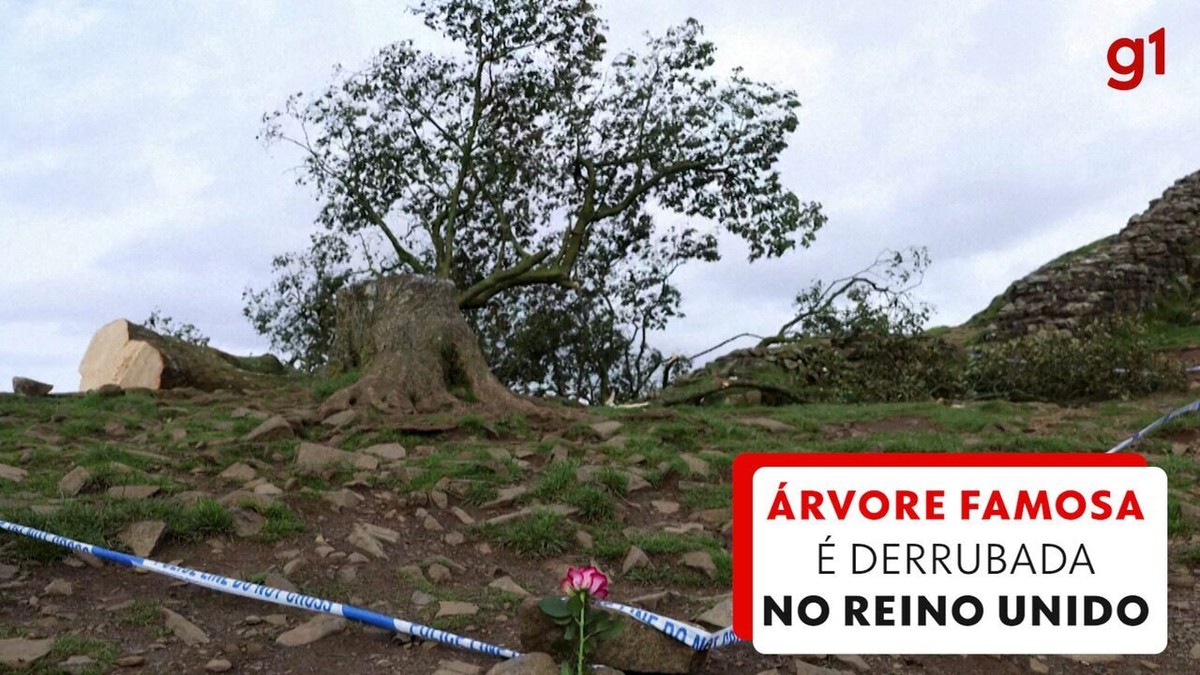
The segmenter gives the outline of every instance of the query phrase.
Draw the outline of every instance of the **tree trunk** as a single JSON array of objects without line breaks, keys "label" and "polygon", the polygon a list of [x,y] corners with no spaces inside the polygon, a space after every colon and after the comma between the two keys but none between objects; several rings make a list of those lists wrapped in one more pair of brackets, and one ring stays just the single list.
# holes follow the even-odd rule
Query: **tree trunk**
[{"label": "tree trunk", "polygon": [[278,386],[285,369],[278,359],[269,354],[258,357],[239,357],[208,347],[161,335],[141,326],[120,318],[104,326],[93,336],[79,368],[81,376],[80,391],[88,391],[111,383],[127,388],[142,387],[153,389],[168,389],[187,386],[207,391],[219,389],[248,390]]},{"label": "tree trunk", "polygon": [[455,287],[450,281],[415,275],[399,275],[372,280],[340,290],[336,300],[336,326],[332,357],[334,363],[347,370],[360,369],[359,381],[335,393],[323,407],[327,410],[367,404],[386,412],[422,414],[470,405],[497,412],[533,409],[531,403],[512,394],[492,374],[475,336],[455,302]]}]

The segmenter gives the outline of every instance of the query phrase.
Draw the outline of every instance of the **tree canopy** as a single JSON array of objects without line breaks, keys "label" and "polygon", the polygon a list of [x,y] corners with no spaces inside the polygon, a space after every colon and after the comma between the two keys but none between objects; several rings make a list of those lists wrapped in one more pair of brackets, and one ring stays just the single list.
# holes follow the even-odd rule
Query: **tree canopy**
[{"label": "tree canopy", "polygon": [[[447,54],[422,51],[406,40],[385,47],[360,71],[337,70],[332,85],[317,94],[297,94],[264,119],[263,140],[294,145],[303,152],[297,182],[315,189],[322,208],[306,271],[309,288],[342,283],[359,274],[413,273],[452,280],[458,301],[484,337],[515,344],[526,321],[569,312],[575,323],[576,351],[616,349],[626,357],[678,312],[679,296],[669,275],[686,261],[719,259],[718,233],[723,230],[747,242],[751,261],[808,245],[824,220],[818,204],[802,201],[782,184],[776,163],[797,123],[797,94],[753,79],[737,68],[725,78],[713,76],[715,48],[694,19],[647,40],[644,48],[605,60],[605,26],[590,3],[572,0],[425,0],[411,9],[446,40]],[[292,288],[290,307],[282,281],[274,290],[248,294],[247,314],[268,335],[306,294]],[[275,268],[285,272],[303,259],[280,257]],[[329,254],[316,250],[339,241],[334,267]],[[621,339],[603,339],[603,330],[617,331]]]}]

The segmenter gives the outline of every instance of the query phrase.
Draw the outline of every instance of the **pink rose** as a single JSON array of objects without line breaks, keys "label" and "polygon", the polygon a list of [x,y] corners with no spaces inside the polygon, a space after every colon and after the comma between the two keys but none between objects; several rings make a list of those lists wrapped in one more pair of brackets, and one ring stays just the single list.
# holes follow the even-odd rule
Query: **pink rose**
[{"label": "pink rose", "polygon": [[601,571],[594,567],[570,568],[562,582],[561,589],[563,593],[569,595],[573,593],[582,592],[597,598],[604,599],[608,594],[607,589],[608,579]]}]

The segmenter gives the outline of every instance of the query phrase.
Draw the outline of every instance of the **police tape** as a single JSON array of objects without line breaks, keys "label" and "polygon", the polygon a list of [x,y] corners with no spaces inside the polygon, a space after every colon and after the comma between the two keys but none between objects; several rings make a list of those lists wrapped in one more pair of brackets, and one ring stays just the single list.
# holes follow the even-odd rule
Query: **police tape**
[{"label": "police tape", "polygon": [[302,594],[147,559],[110,550],[0,519],[0,529],[6,530],[73,550],[87,553],[103,560],[150,571],[213,590],[317,613],[329,614],[378,628],[506,659],[518,657],[521,653],[431,627],[387,616],[368,610]]},{"label": "police tape", "polygon": [[689,646],[696,651],[705,651],[737,643],[742,641],[733,631],[731,626],[713,633],[708,632],[698,627],[669,618],[644,609],[636,608],[605,600],[596,600],[597,605],[626,615],[637,621],[657,630]]},{"label": "police tape", "polygon": [[[126,554],[0,519],[1,529],[69,549],[90,554],[102,560],[150,571],[208,589],[312,612],[330,614],[375,627],[505,659],[516,658],[521,653],[431,627],[384,615],[368,610],[298,593]],[[697,627],[645,610],[609,601],[597,600],[599,605],[625,615],[699,651],[709,650],[741,642],[730,626],[712,634]]]},{"label": "police tape", "polygon": [[1161,417],[1106,452],[1106,454],[1111,454],[1119,452],[1136,443],[1155,430],[1182,415],[1195,412],[1200,411],[1200,400],[1196,400],[1169,413]]}]

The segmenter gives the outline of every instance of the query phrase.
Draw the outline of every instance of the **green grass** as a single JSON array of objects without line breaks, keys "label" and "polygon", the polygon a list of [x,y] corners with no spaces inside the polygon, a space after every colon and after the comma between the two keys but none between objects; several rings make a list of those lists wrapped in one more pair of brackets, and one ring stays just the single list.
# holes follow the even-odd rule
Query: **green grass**
[{"label": "green grass", "polygon": [[481,534],[494,543],[519,554],[537,558],[549,557],[563,553],[573,544],[575,527],[564,517],[550,511],[539,510],[528,517],[498,525],[482,524],[477,527]]},{"label": "green grass", "polygon": [[306,526],[302,519],[293,512],[286,504],[277,501],[264,508],[261,514],[264,518],[264,524],[259,536],[260,540],[271,543],[289,538],[305,532]]},{"label": "green grass", "polygon": [[360,378],[360,373],[356,368],[329,378],[320,379],[314,382],[311,387],[311,391],[313,399],[318,402],[323,401],[337,391],[356,382]]}]

